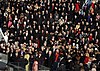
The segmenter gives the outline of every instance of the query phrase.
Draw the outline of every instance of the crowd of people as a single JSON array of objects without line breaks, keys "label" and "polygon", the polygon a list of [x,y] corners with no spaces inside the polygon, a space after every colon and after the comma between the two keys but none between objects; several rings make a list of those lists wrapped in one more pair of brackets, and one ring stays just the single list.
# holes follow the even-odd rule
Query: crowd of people
[{"label": "crowd of people", "polygon": [[[31,70],[33,65],[34,61],[37,61],[39,65],[42,65],[48,67],[53,71],[90,71],[88,70],[95,71],[99,71],[100,69],[100,5],[100,1],[96,0],[5,0],[1,0],[0,3],[0,27],[1,27],[4,34],[8,36],[8,43],[5,43],[3,39],[0,43],[0,52],[7,53],[9,58],[8,57],[8,61],[15,64],[19,61],[21,62],[25,62],[20,64],[23,66],[21,67],[26,68],[26,71]],[[21,61],[21,58],[27,59],[22,61]]]}]

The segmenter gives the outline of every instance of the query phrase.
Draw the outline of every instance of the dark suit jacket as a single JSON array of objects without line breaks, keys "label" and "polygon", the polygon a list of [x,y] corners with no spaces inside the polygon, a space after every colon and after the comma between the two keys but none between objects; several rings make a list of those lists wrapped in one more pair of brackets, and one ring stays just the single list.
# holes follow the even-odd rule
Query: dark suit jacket
[{"label": "dark suit jacket", "polygon": [[19,66],[23,68],[25,68],[25,64],[26,66],[28,62],[26,58],[25,60],[22,56],[21,58],[17,59],[17,66]]},{"label": "dark suit jacket", "polygon": [[47,56],[47,65],[50,69],[51,68],[53,64],[53,59],[54,61],[53,56],[54,55],[49,56],[49,53]]}]

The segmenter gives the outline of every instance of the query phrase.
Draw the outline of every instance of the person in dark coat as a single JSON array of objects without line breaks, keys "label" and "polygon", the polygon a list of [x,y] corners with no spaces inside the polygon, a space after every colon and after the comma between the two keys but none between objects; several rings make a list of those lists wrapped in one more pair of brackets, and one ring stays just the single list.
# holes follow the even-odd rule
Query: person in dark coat
[{"label": "person in dark coat", "polygon": [[59,53],[59,49],[57,49],[54,55],[54,59],[53,68],[52,66],[53,71],[57,70],[59,60],[60,54]]},{"label": "person in dark coat", "polygon": [[60,60],[58,64],[58,69],[56,70],[61,71],[66,71],[66,58],[65,58],[63,53],[61,53],[60,58]]},{"label": "person in dark coat", "polygon": [[18,54],[22,56],[26,55],[25,54],[24,50],[22,49],[21,49]]},{"label": "person in dark coat", "polygon": [[17,66],[21,67],[25,69],[25,64],[26,66],[28,62],[26,58],[25,60],[23,56],[22,56],[15,61],[19,62],[17,64]]},{"label": "person in dark coat", "polygon": [[80,68],[79,61],[76,61],[74,68],[74,71],[80,71]]},{"label": "person in dark coat", "polygon": [[42,52],[41,51],[39,52],[38,61],[39,65],[44,65],[44,57],[42,56]]},{"label": "person in dark coat", "polygon": [[52,51],[49,51],[48,55],[47,56],[47,65],[50,69],[52,67],[53,61],[53,56]]},{"label": "person in dark coat", "polygon": [[32,66],[34,62],[34,57],[35,56],[31,55],[29,60],[30,62],[30,70],[32,71]]}]

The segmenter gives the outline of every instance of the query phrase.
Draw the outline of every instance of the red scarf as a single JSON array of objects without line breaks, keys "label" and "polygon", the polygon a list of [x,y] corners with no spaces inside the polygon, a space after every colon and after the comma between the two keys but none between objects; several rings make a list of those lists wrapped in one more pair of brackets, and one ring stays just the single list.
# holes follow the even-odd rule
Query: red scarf
[{"label": "red scarf", "polygon": [[89,57],[86,56],[84,62],[84,64],[87,64],[89,61]]},{"label": "red scarf", "polygon": [[57,52],[55,55],[56,59],[55,57],[55,62],[59,61],[58,60],[59,54]]}]

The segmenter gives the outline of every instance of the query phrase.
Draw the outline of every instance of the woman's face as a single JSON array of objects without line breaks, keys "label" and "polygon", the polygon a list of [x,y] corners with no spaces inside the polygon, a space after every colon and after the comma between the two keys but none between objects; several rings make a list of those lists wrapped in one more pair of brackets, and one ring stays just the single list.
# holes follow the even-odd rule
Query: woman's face
[{"label": "woman's face", "polygon": [[59,49],[57,49],[56,52],[59,53]]},{"label": "woman's face", "polygon": [[31,58],[33,58],[33,55],[31,55]]}]

